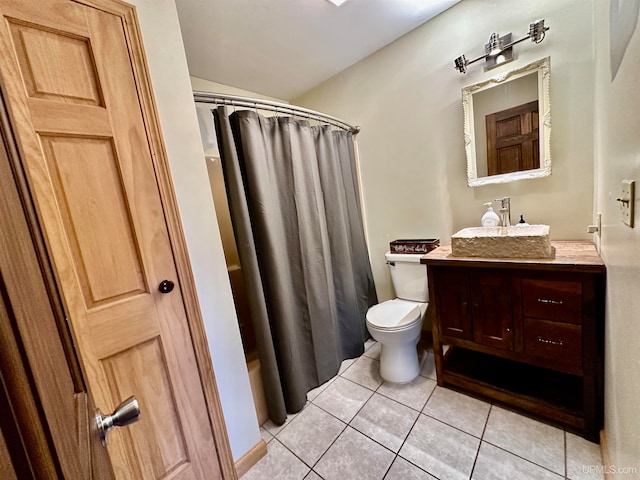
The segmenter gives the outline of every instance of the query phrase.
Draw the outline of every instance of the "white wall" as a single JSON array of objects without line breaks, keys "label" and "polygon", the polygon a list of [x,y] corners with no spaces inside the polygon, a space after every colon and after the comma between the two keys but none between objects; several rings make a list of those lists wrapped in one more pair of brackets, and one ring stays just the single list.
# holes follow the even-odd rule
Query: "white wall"
[{"label": "white wall", "polygon": [[[610,50],[609,1],[595,1],[596,45],[596,211],[601,212],[603,227],[601,242],[601,252],[607,266],[607,294],[605,344],[605,426],[612,463],[618,467],[636,467],[636,474],[614,476],[621,479],[640,478],[640,294],[640,214],[635,214],[636,227],[630,228],[620,221],[619,206],[615,199],[620,196],[620,182],[624,179],[635,180],[638,192],[640,177],[640,98],[638,94],[638,79],[640,75],[640,28],[632,10],[622,12],[623,22],[634,18],[628,30],[617,24],[612,28],[623,37],[635,28],[616,78],[612,81],[610,70]],[[615,2],[611,3],[630,8],[634,2]],[[636,194],[635,212],[640,208],[640,202]]]},{"label": "white wall", "polygon": [[[593,177],[593,38],[588,27],[592,24],[593,0],[465,0],[388,46],[292,102],[331,114],[363,128],[358,138],[365,204],[375,282],[381,301],[392,296],[392,289],[384,255],[393,239],[438,237],[448,243],[451,234],[464,227],[478,225],[485,209],[482,203],[503,196],[511,196],[512,219],[522,214],[529,223],[550,224],[552,239],[585,239],[586,224],[592,222]],[[466,184],[466,165],[463,138],[462,88],[504,71],[521,66],[547,56],[551,56],[551,95],[552,125],[551,144],[553,171],[550,177],[506,184],[470,188]],[[551,28],[542,44],[535,45],[528,41],[514,47],[517,60],[484,74],[482,61],[470,66],[465,76],[453,68],[453,59],[464,53],[470,59],[480,55],[492,31],[504,34],[512,31],[515,39],[526,35],[529,23],[543,17]]]},{"label": "white wall", "polygon": [[266,96],[258,93],[234,87],[193,76],[191,76],[190,79],[193,91],[197,91],[210,92],[224,94],[249,97],[273,101],[283,103],[290,103],[278,98]]},{"label": "white wall", "polygon": [[205,164],[184,50],[174,0],[129,0],[136,6],[172,176],[204,321],[233,456],[236,461],[260,441],[260,437],[239,330]]}]

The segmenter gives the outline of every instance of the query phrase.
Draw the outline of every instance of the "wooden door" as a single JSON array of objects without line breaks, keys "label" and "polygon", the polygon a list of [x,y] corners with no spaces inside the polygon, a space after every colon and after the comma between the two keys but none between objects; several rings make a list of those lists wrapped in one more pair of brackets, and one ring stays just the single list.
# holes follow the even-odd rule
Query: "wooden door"
[{"label": "wooden door", "polygon": [[512,280],[510,275],[487,271],[471,273],[471,292],[473,327],[473,338],[476,343],[483,345],[509,350],[513,350],[514,343],[512,297]]},{"label": "wooden door", "polygon": [[[65,0],[0,0],[2,19],[0,26],[0,79],[5,90],[10,116],[80,360],[97,405],[105,412],[111,412],[120,401],[131,395],[137,396],[142,414],[139,422],[109,434],[109,451],[117,478],[137,479],[190,479],[222,477],[222,464],[230,458],[224,432],[214,432],[214,416],[218,414],[201,380],[208,367],[197,353],[190,331],[199,327],[187,317],[183,298],[192,286],[178,276],[165,218],[169,213],[159,193],[157,156],[163,154],[149,126],[152,108],[138,90],[147,79],[142,73],[144,65],[133,50],[140,49],[139,38],[130,34],[135,19],[129,7],[119,1],[84,0],[91,5]],[[175,284],[173,291],[162,294],[157,288],[164,279]]]},{"label": "wooden door", "polygon": [[485,116],[486,118],[488,175],[494,175],[540,168],[539,153],[539,129],[538,100]]},{"label": "wooden door", "polygon": [[26,191],[19,189],[24,183],[24,175],[2,99],[0,94],[0,232],[0,370],[0,452],[0,479],[24,479],[109,480],[114,478],[107,451],[102,446],[95,427],[95,408],[72,345],[71,338],[31,201]]},{"label": "wooden door", "polygon": [[458,272],[453,269],[440,269],[436,267],[432,267],[434,273],[433,278],[429,280],[430,284],[435,290],[435,294],[439,323],[440,335],[467,340],[472,340],[473,336],[470,312],[470,296],[468,274],[463,271]]}]

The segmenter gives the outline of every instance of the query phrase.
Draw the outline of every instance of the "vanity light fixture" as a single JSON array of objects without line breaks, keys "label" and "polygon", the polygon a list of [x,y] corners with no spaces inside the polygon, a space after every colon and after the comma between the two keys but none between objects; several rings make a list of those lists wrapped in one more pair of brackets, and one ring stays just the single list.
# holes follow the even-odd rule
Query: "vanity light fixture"
[{"label": "vanity light fixture", "polygon": [[513,46],[527,39],[531,39],[532,43],[539,43],[545,38],[545,32],[550,28],[544,24],[546,20],[542,19],[529,24],[529,31],[528,35],[516,41],[512,41],[512,33],[501,36],[495,32],[491,34],[489,41],[485,46],[485,54],[471,61],[467,60],[466,56],[462,55],[454,60],[455,68],[461,73],[466,73],[467,66],[480,60],[485,59],[485,71],[507,62],[513,60]]}]

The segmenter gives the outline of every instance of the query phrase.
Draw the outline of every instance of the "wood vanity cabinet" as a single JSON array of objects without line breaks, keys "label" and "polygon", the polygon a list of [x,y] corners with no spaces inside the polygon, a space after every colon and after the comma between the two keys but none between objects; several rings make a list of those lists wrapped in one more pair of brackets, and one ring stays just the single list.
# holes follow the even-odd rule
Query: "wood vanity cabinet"
[{"label": "wood vanity cabinet", "polygon": [[555,259],[485,259],[451,256],[451,245],[444,245],[424,256],[421,261],[427,266],[429,283],[430,305],[433,310],[433,341],[438,385],[458,388],[525,411],[578,432],[591,441],[598,442],[603,412],[603,359],[605,266],[591,242],[553,242],[556,253]]}]

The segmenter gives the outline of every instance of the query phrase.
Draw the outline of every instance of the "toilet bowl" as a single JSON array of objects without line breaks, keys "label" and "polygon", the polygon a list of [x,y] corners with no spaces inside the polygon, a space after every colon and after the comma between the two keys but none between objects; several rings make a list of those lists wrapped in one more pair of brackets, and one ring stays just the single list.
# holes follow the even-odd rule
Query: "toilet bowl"
[{"label": "toilet bowl", "polygon": [[370,308],[366,315],[366,325],[371,336],[381,344],[380,365],[380,375],[386,381],[396,383],[409,383],[419,375],[420,367],[416,345],[420,339],[423,321],[428,304],[427,281],[426,266],[420,264],[420,254],[393,254],[389,252],[385,256],[391,272],[392,281],[398,298],[381,303]]},{"label": "toilet bowl", "polygon": [[419,375],[420,367],[416,347],[421,335],[422,326],[427,304],[397,299],[393,299],[371,307],[368,311],[366,317],[366,324],[369,332],[373,338],[381,344],[380,363],[380,375],[386,381],[394,383],[409,383]]}]

